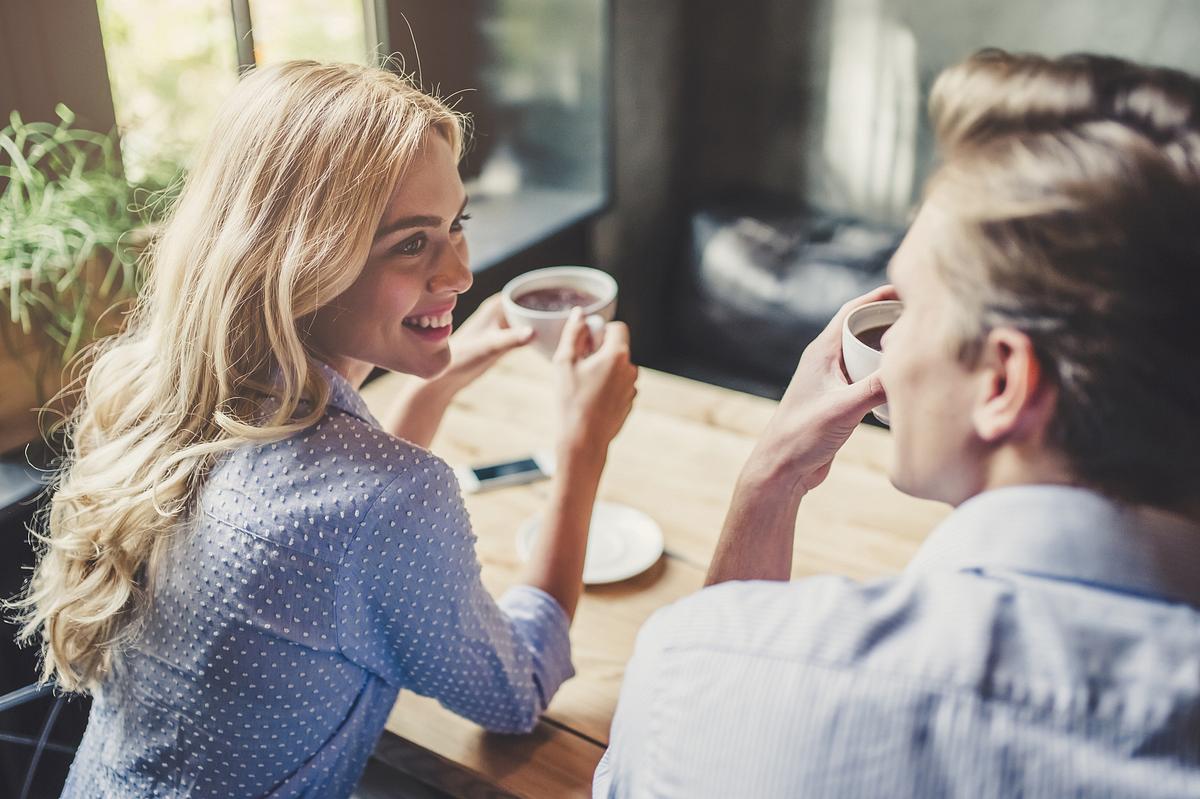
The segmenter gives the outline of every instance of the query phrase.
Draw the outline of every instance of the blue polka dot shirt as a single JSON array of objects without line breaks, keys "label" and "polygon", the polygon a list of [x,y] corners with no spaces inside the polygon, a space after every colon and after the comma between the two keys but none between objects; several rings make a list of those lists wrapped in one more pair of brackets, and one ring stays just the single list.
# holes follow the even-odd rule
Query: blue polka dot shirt
[{"label": "blue polka dot shirt", "polygon": [[285,441],[236,450],[213,469],[153,584],[152,606],[136,641],[95,694],[89,725],[64,789],[63,797],[346,797],[352,792],[401,688],[437,698],[442,705],[492,731],[530,731],[561,683],[572,675],[567,615],[548,594],[528,586],[516,586],[496,602],[483,587],[470,524],[453,471],[435,455],[385,433],[347,380],[322,365],[333,395],[322,421]]}]

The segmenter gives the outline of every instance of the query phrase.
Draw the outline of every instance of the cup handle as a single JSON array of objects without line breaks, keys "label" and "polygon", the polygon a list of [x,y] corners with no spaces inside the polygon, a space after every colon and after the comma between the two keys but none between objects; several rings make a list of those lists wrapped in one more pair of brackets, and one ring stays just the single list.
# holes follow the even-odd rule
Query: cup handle
[{"label": "cup handle", "polygon": [[585,320],[591,336],[593,352],[600,347],[604,339],[604,333],[606,322],[603,317],[597,314],[590,314]]}]

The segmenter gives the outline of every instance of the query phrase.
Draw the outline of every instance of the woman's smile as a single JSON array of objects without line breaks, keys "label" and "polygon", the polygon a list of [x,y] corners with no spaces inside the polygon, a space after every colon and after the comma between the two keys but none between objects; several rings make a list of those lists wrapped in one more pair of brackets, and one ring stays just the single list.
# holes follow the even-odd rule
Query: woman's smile
[{"label": "woman's smile", "polygon": [[426,342],[439,342],[448,338],[453,329],[453,313],[454,303],[413,313],[402,320],[402,324],[406,331]]}]

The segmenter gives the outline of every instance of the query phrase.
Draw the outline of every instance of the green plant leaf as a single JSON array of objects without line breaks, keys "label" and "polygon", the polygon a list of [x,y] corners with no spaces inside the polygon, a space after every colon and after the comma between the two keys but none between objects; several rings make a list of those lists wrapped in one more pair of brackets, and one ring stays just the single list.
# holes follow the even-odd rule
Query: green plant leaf
[{"label": "green plant leaf", "polygon": [[55,109],[55,113],[62,121],[65,126],[70,126],[74,121],[76,117],[73,111],[61,102],[56,104]]},{"label": "green plant leaf", "polygon": [[[24,122],[16,111],[9,115],[10,124],[0,132],[0,307],[7,309],[4,315],[28,334],[33,330],[55,343],[64,362],[94,333],[88,322],[100,312],[98,298],[131,297],[143,281],[136,249],[126,240],[129,232],[160,221],[170,209],[169,198],[178,194],[177,168],[162,172],[173,179],[139,185],[131,184],[124,175],[114,134],[107,135],[72,127],[76,116],[60,103],[57,123]],[[152,203],[136,202],[145,195],[156,199]]]}]

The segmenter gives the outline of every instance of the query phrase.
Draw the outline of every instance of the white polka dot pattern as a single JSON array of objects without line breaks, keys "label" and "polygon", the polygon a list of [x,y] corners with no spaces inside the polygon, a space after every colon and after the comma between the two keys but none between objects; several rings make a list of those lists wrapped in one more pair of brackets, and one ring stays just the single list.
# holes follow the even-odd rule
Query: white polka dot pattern
[{"label": "white polka dot pattern", "polygon": [[285,441],[238,450],[219,464],[206,481],[189,526],[181,530],[153,590],[153,606],[137,641],[96,695],[87,732],[69,776],[63,797],[342,797],[350,795],[401,688],[436,698],[445,706],[493,731],[518,732],[531,729],[559,685],[573,674],[565,613],[549,595],[526,585],[512,589],[497,604],[482,586],[470,523],[452,470],[433,454],[383,433],[355,390],[335,371],[323,368],[332,388],[331,409],[317,425]]}]

